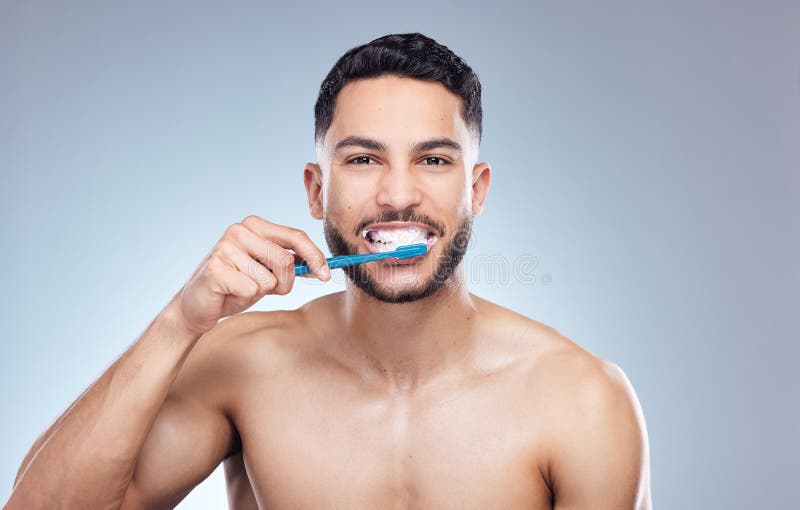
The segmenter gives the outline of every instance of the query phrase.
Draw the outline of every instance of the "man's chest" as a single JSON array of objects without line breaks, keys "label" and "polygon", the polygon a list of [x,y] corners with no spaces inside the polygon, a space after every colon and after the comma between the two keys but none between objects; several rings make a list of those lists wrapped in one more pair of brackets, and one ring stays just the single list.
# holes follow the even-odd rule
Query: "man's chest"
[{"label": "man's chest", "polygon": [[324,380],[285,381],[273,379],[259,388],[240,395],[233,419],[241,437],[245,463],[254,491],[263,508],[546,508],[550,508],[550,493],[540,471],[544,450],[531,415],[508,388],[495,384],[442,391],[424,398],[367,398],[350,385],[336,385]]}]

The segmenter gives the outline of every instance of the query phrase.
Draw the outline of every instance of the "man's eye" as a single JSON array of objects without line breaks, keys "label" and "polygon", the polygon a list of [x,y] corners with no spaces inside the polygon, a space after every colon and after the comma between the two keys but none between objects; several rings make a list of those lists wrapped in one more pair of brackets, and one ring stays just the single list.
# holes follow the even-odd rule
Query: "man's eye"
[{"label": "man's eye", "polygon": [[434,160],[434,162],[432,163],[427,163],[435,166],[439,166],[443,165],[448,164],[448,161],[440,157],[436,156],[431,156],[424,158],[423,162],[424,161],[429,161]]},{"label": "man's eye", "polygon": [[[450,162],[441,157],[435,156],[430,156],[423,159],[426,165],[435,166],[441,166],[449,163]],[[374,162],[375,160],[370,156],[365,155],[361,155],[350,159],[346,163],[359,165],[368,164],[370,161]]]},{"label": "man's eye", "polygon": [[369,156],[362,155],[360,156],[355,157],[348,161],[348,163],[363,164],[369,164],[364,161],[367,160],[371,160],[373,159]]}]

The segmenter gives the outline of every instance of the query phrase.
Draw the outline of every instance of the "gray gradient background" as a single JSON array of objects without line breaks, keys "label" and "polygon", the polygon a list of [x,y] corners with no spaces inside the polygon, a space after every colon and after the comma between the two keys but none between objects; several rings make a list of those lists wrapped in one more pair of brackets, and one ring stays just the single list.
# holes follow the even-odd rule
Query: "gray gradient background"
[{"label": "gray gradient background", "polygon": [[[0,149],[2,228],[2,342],[0,346],[0,501],[7,500],[18,464],[38,434],[124,351],[183,283],[228,225],[250,214],[305,229],[326,250],[320,224],[308,215],[301,171],[305,161],[314,161],[313,106],[321,80],[343,51],[387,33],[420,31],[451,47],[478,72],[484,88],[484,137],[480,157],[493,167],[493,184],[467,260],[469,272],[480,256],[508,262],[535,257],[534,283],[476,274],[473,292],[555,327],[592,352],[621,366],[632,381],[643,407],[650,435],[653,501],[658,509],[785,507],[795,505],[800,481],[797,393],[798,327],[792,313],[799,304],[800,72],[800,9],[796,2],[616,2],[456,3],[297,2],[292,5],[177,3],[54,3],[5,1],[0,6]],[[341,275],[335,283],[301,282],[289,296],[267,296],[254,309],[294,308],[314,297],[343,288]],[[220,468],[185,499],[180,508],[225,508],[224,479]]]}]

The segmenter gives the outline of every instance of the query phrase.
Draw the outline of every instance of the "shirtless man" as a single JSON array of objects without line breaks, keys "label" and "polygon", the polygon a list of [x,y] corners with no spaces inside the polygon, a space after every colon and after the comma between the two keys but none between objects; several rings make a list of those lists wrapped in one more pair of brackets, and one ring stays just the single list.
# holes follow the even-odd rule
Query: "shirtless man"
[{"label": "shirtless man", "polygon": [[304,259],[322,282],[331,278],[322,251],[301,231],[251,216],[229,227],[190,278],[129,349],[41,435],[22,462],[7,509],[171,509],[224,460],[231,509],[361,508],[495,509],[650,509],[649,452],[644,418],[632,385],[619,367],[584,350],[552,328],[473,295],[466,287],[463,260],[473,217],[481,213],[490,185],[490,165],[477,159],[481,130],[480,83],[470,68],[446,48],[417,33],[386,36],[346,53],[323,82],[315,111],[318,164],[306,163],[303,176],[312,217],[322,219],[327,243],[333,255],[377,251],[411,239],[428,243],[427,255],[403,261],[372,262],[348,268],[346,291],[320,297],[295,310],[241,313],[267,294],[286,295],[294,285],[293,262]]}]

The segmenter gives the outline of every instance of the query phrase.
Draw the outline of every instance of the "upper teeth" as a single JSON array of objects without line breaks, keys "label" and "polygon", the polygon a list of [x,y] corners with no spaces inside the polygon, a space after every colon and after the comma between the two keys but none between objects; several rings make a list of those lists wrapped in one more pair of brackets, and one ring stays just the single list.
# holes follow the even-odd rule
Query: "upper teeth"
[{"label": "upper teeth", "polygon": [[425,243],[428,231],[415,225],[410,227],[386,229],[365,229],[362,234],[365,238],[369,234],[374,246],[382,251],[392,250],[400,246],[418,243]]}]

